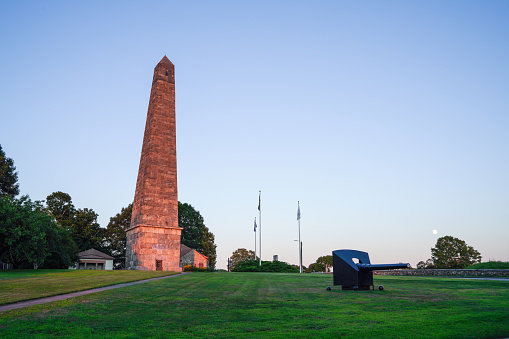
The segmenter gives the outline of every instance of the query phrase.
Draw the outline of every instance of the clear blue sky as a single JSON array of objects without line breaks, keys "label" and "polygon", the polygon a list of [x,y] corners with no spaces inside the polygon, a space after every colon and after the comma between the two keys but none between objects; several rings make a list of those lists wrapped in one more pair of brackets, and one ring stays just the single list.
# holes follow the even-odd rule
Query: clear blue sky
[{"label": "clear blue sky", "polygon": [[452,235],[481,251],[483,258],[509,261],[509,2],[505,1],[213,1],[85,1],[1,1],[0,8],[0,145],[17,166],[21,191],[37,201],[58,190],[69,193],[77,207],[95,209],[101,226],[133,200],[153,70],[164,54],[175,64],[179,201],[191,203],[202,214],[218,245],[218,267],[223,268],[234,249],[254,247],[253,219],[258,215],[258,190],[262,191],[263,260],[269,260],[276,253],[282,261],[298,264],[297,201],[301,201],[301,224],[305,266],[336,249],[347,248],[368,251],[374,263],[409,261],[413,265],[428,258],[438,236]]}]

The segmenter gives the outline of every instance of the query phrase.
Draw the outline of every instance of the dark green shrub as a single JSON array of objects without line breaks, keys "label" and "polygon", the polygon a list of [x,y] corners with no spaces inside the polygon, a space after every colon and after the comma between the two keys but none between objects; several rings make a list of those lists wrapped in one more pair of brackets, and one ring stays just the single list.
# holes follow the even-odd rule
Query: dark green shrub
[{"label": "dark green shrub", "polygon": [[208,268],[192,266],[193,265],[186,265],[183,267],[183,271],[186,272],[212,272],[212,269]]},{"label": "dark green shrub", "polygon": [[261,267],[258,260],[246,260],[238,263],[232,271],[235,272],[265,272],[288,273],[298,273],[299,269],[295,268],[295,267],[284,262],[276,261],[262,261]]},{"label": "dark green shrub", "polygon": [[467,269],[509,269],[509,262],[495,261],[491,261],[490,262],[476,263],[465,268]]}]

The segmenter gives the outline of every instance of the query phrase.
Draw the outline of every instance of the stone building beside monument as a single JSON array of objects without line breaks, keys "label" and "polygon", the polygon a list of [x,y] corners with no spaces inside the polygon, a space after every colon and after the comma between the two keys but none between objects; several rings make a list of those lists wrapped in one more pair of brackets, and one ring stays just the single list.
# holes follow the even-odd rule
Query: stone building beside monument
[{"label": "stone building beside monument", "polygon": [[126,268],[138,270],[162,270],[181,271],[180,265],[180,241],[182,228],[178,227],[177,161],[176,154],[175,93],[174,65],[165,55],[154,69],[152,85],[143,142],[130,227],[127,231]]},{"label": "stone building beside monument", "polygon": [[188,247],[188,246],[181,244],[180,265],[182,269],[185,266],[189,265],[200,268],[208,268],[208,257],[204,255],[196,250]]}]

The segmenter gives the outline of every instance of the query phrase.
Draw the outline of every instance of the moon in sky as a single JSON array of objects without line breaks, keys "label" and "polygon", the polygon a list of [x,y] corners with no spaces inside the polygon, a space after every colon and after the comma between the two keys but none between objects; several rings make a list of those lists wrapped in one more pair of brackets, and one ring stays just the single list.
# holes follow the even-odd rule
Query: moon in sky
[{"label": "moon in sky", "polygon": [[432,232],[434,232],[432,233],[436,235],[438,232],[435,228]]}]

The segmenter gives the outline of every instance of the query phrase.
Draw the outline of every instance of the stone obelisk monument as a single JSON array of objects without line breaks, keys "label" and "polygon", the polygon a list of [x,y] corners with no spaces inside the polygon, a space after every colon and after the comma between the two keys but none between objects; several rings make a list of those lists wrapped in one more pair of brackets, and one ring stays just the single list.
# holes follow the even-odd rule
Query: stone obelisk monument
[{"label": "stone obelisk monument", "polygon": [[175,95],[174,66],[166,56],[155,66],[146,123],[130,228],[127,231],[126,268],[140,270],[164,270],[181,271],[179,266],[181,229],[178,225],[177,168],[176,157]]}]

